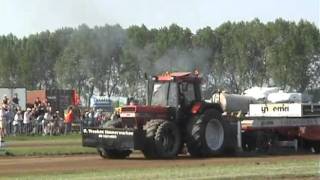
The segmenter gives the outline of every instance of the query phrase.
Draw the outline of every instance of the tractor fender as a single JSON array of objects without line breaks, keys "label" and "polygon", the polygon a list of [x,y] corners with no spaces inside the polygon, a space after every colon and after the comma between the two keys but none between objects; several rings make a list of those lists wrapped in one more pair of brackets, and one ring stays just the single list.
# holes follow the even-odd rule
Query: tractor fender
[{"label": "tractor fender", "polygon": [[221,113],[223,113],[223,111],[221,107],[218,103],[210,103],[203,101],[198,102],[194,103],[191,109],[191,113],[195,115],[198,114],[204,113],[206,110],[210,109],[214,109]]}]

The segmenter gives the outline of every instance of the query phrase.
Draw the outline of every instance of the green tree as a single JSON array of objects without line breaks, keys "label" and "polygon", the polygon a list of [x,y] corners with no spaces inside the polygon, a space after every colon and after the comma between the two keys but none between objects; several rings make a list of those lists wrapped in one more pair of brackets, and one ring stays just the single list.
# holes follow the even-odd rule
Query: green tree
[{"label": "green tree", "polygon": [[17,48],[19,44],[19,40],[14,35],[10,34],[9,35],[0,37],[0,62],[1,66],[0,71],[0,80],[2,85],[6,87],[13,87],[18,85],[18,74],[19,70],[18,65],[19,62],[18,57],[16,53]]},{"label": "green tree", "polygon": [[274,23],[270,23],[269,26],[273,35],[273,42],[270,47],[267,61],[269,70],[276,85],[280,85],[282,88],[289,89],[293,89],[298,91],[303,92],[309,84],[311,75],[308,70],[311,64],[316,58],[319,53],[319,30],[313,25],[307,22],[302,21],[297,25],[294,23],[287,22],[281,19],[277,19]]}]

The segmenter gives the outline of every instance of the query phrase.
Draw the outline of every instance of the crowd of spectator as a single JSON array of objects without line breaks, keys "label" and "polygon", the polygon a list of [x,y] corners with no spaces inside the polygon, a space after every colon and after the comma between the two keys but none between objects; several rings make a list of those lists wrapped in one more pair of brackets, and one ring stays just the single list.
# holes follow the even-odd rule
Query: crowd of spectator
[{"label": "crowd of spectator", "polygon": [[53,111],[51,105],[46,101],[41,101],[40,98],[37,98],[34,103],[31,107],[26,108],[26,110],[22,110],[19,104],[19,100],[16,94],[11,100],[6,96],[3,97],[1,104],[0,113],[1,129],[1,133],[2,137],[10,135],[23,135],[21,134],[28,135],[34,134],[47,135],[55,135],[64,133],[64,117],[61,116],[59,111]]},{"label": "crowd of spectator", "polygon": [[74,108],[73,106],[69,106],[65,114],[58,111],[53,111],[53,109],[48,101],[42,101],[37,97],[33,104],[24,110],[23,111],[19,105],[19,100],[16,93],[13,98],[9,99],[6,95],[2,98],[0,109],[0,137],[11,135],[15,136],[18,135],[54,135],[67,134],[72,131],[72,125],[75,121],[78,125],[78,129],[76,130],[82,131],[82,127],[96,127],[103,126],[103,124],[112,119],[119,118],[120,108],[116,108],[115,112],[105,112],[101,109],[88,109],[81,112],[79,108]]}]

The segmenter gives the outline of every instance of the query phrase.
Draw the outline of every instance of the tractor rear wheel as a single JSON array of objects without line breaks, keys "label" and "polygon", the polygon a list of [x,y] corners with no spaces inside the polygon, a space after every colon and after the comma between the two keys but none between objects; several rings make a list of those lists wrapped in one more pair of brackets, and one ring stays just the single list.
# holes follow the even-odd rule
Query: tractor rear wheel
[{"label": "tractor rear wheel", "polygon": [[97,150],[100,156],[105,159],[105,158],[116,159],[124,159],[128,157],[132,152],[133,151],[127,150],[122,150],[110,149],[98,148]]},{"label": "tractor rear wheel", "polygon": [[186,142],[188,150],[191,156],[200,157],[206,157],[221,154],[226,152],[230,152],[235,149],[234,140],[236,138],[236,134],[231,126],[228,122],[222,120],[221,113],[214,109],[210,109],[201,114],[196,116],[191,119],[187,126],[187,137]]},{"label": "tractor rear wheel", "polygon": [[152,120],[147,123],[145,128],[146,130],[146,143],[144,148],[142,151],[144,154],[146,158],[172,158],[176,157],[180,149],[181,145],[181,138],[179,130],[175,123],[169,121],[161,120]]}]

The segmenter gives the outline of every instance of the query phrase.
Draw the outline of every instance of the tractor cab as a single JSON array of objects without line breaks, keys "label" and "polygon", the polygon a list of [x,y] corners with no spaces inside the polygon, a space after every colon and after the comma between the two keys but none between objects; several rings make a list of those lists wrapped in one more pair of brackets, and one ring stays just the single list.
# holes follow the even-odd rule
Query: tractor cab
[{"label": "tractor cab", "polygon": [[151,100],[150,105],[157,105],[175,107],[191,104],[193,101],[201,101],[200,85],[201,81],[198,76],[191,73],[167,73],[160,76],[155,76],[152,78],[153,82],[153,86]]},{"label": "tractor cab", "polygon": [[197,73],[184,72],[180,72],[170,73],[166,73],[159,76],[154,76],[152,79],[152,87],[149,91],[148,101],[149,105],[154,106],[160,106],[169,108],[171,118],[176,120],[183,119],[190,113],[191,113],[191,109],[194,104],[201,101],[201,91],[200,87],[201,79]]}]

